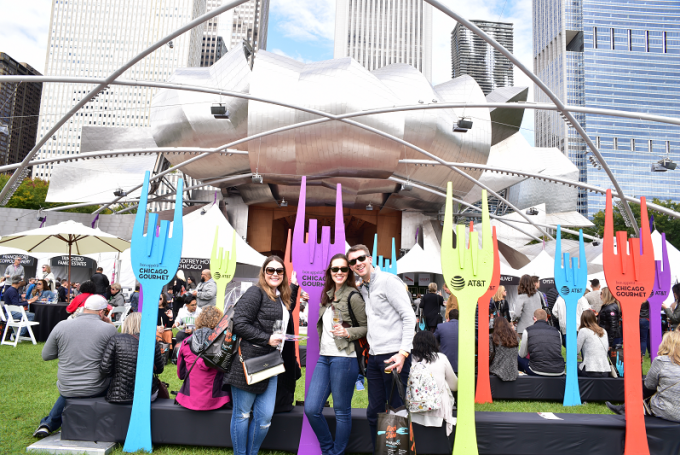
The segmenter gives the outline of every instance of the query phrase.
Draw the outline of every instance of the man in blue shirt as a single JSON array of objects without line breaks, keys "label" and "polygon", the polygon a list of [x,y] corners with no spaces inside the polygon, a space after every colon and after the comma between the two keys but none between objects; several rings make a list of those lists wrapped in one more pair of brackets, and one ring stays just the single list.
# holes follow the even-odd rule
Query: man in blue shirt
[{"label": "man in blue shirt", "polygon": [[459,310],[455,309],[452,309],[447,316],[447,322],[438,324],[434,334],[436,339],[440,345],[440,351],[446,355],[455,373],[458,373],[458,341],[459,325],[458,327]]},{"label": "man in blue shirt", "polygon": [[[28,306],[25,301],[22,303],[18,289],[22,280],[21,275],[14,275],[11,280],[11,286],[4,292],[3,298],[6,305],[10,305],[23,306],[26,311],[25,311],[28,321],[34,321],[34,313],[28,312]],[[12,317],[15,321],[19,321],[23,318],[21,312],[14,311],[10,312]],[[21,332],[20,336],[28,336],[28,332],[26,328],[23,328]]]}]

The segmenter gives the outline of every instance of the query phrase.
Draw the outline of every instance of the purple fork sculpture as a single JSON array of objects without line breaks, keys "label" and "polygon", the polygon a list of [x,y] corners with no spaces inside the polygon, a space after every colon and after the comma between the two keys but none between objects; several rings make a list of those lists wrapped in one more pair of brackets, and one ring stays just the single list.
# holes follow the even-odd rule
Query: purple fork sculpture
[{"label": "purple fork sculpture", "polygon": [[663,302],[667,299],[671,284],[671,272],[666,243],[665,233],[662,233],[662,261],[655,261],[655,273],[654,286],[648,301],[649,302],[650,332],[651,336],[649,349],[652,361],[657,355],[659,346],[662,340],[661,314],[661,307]]},{"label": "purple fork sculpture", "polygon": [[[293,266],[302,289],[309,293],[308,316],[308,321],[317,321],[319,312],[319,307],[325,272],[333,255],[340,253],[345,253],[345,232],[342,202],[341,185],[337,184],[336,203],[335,232],[335,242],[331,244],[331,226],[322,226],[321,244],[317,244],[317,219],[309,219],[309,229],[308,242],[305,243],[305,229],[306,177],[302,176],[300,194],[293,236]],[[309,390],[313,372],[319,356],[319,342],[317,330],[309,330],[308,334],[305,382],[305,393]],[[321,451],[317,438],[305,416],[303,416],[303,423],[298,454],[309,455],[319,455]]]}]

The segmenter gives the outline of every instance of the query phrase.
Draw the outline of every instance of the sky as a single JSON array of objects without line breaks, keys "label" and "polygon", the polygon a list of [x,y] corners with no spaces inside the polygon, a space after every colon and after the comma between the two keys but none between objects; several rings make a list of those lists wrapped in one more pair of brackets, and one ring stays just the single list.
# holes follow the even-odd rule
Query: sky
[{"label": "sky", "polygon": [[[335,0],[270,0],[270,9],[267,50],[307,62],[333,59],[333,46],[335,23]],[[28,63],[39,71],[44,70],[52,0],[30,0],[26,1],[0,0],[0,51],[8,54],[16,60]],[[531,0],[481,0],[464,2],[451,0],[440,1],[468,20],[478,19],[514,23],[514,53],[527,68],[533,69],[532,59]],[[451,78],[451,62],[450,35],[457,22],[435,9],[433,15],[433,84],[439,84]],[[522,126],[522,133],[533,146],[533,112],[526,112]],[[529,100],[533,100],[533,83],[515,67],[514,86],[530,86]]]}]

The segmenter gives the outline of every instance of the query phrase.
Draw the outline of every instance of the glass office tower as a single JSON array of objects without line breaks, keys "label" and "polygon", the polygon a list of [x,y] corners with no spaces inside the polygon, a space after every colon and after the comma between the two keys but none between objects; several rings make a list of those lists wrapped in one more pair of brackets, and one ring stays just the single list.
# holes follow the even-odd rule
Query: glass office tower
[{"label": "glass office tower", "polygon": [[[534,51],[534,70],[558,96],[569,104],[679,117],[680,107],[680,1],[612,0],[533,0]],[[652,172],[652,164],[667,156],[676,162],[680,161],[680,126],[598,115],[578,114],[577,118],[605,158],[626,194],[640,197],[680,200],[680,171]],[[581,181],[607,188],[612,187],[609,179],[573,128],[568,127],[556,112],[536,112],[535,146],[558,146],[579,168]],[[604,209],[605,199],[603,195],[581,191],[578,202],[579,212],[589,216]],[[536,101],[547,102],[548,98],[536,88]]]}]

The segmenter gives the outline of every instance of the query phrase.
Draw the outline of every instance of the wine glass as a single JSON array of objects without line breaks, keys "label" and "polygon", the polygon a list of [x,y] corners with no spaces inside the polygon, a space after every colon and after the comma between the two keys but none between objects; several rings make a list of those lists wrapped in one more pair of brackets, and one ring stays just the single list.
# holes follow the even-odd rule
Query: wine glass
[{"label": "wine glass", "polygon": [[[273,330],[273,335],[276,335],[283,341],[283,336],[284,332],[283,327],[283,320],[276,320],[274,321]],[[282,350],[283,346],[283,342],[276,347],[278,348],[276,349]]]},{"label": "wine glass", "polygon": [[[336,330],[340,327],[342,326],[343,320],[341,313],[337,308],[333,308],[333,324],[334,330]],[[341,337],[336,335],[335,338],[343,338]]]}]

